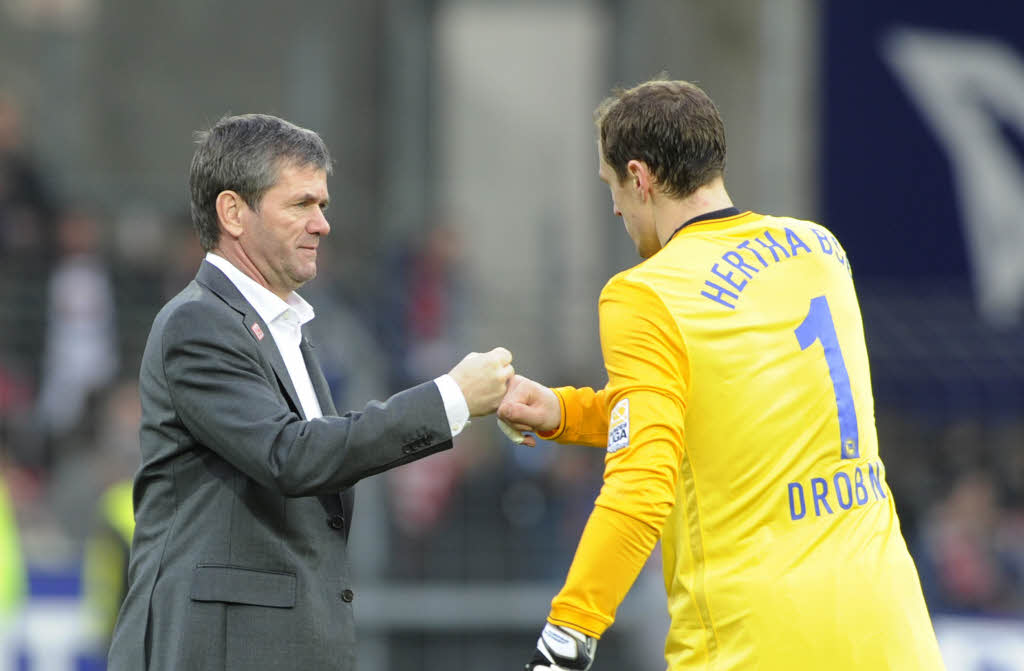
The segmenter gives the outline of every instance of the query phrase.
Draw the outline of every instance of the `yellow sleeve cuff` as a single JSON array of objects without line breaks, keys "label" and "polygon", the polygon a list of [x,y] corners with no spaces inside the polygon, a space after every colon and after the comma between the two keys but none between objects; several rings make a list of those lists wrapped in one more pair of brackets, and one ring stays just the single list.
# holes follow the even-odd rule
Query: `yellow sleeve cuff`
[{"label": "yellow sleeve cuff", "polygon": [[604,448],[607,446],[608,415],[605,390],[595,391],[591,388],[560,387],[552,389],[559,401],[561,410],[559,426],[549,433],[538,433],[539,437],[546,440],[552,440],[565,444],[573,444]]},{"label": "yellow sleeve cuff", "polygon": [[565,430],[566,426],[566,409],[565,400],[563,394],[564,390],[573,389],[570,387],[564,387],[560,388],[551,388],[559,402],[560,410],[560,417],[558,426],[553,430],[549,432],[537,432],[538,437],[547,440],[558,440]]}]

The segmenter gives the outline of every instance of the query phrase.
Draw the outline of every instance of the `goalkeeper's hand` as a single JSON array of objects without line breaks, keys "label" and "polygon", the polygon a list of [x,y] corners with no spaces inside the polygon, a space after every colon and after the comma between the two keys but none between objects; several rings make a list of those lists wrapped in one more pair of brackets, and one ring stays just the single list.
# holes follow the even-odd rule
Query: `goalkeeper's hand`
[{"label": "goalkeeper's hand", "polygon": [[547,623],[538,640],[534,655],[525,666],[525,671],[570,671],[580,670],[585,671],[591,667],[596,651],[597,639],[572,629]]}]

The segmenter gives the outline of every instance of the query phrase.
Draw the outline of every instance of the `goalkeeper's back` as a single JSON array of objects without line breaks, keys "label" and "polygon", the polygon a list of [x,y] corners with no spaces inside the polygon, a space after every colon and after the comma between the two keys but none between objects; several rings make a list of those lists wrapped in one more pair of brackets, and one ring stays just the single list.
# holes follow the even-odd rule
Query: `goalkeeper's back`
[{"label": "goalkeeper's back", "polygon": [[810,222],[745,213],[724,219],[697,222],[679,232],[658,254],[612,280],[645,286],[661,302],[681,342],[671,344],[687,354],[689,375],[685,404],[685,451],[680,465],[676,503],[663,529],[664,569],[672,623],[665,652],[671,669],[851,670],[866,669],[934,670],[943,668],[915,569],[901,532],[878,449],[869,370],[861,317],[845,253],[825,228]]}]

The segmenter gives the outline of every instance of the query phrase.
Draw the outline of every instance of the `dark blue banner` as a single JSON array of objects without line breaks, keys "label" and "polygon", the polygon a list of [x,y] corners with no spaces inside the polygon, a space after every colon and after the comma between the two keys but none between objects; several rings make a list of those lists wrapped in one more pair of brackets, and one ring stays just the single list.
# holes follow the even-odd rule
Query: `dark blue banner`
[{"label": "dark blue banner", "polygon": [[825,221],[848,250],[857,279],[872,278],[960,281],[970,286],[977,310],[989,323],[1017,323],[1024,303],[1024,2],[974,3],[946,0],[867,0],[844,2],[824,2],[823,134],[822,157]]},{"label": "dark blue banner", "polygon": [[920,408],[944,417],[984,414],[1016,417],[1024,405],[1024,165],[1024,1],[969,3],[949,0],[834,0],[823,3],[822,136],[823,222],[832,229],[848,253],[861,297],[878,403],[881,407]]}]

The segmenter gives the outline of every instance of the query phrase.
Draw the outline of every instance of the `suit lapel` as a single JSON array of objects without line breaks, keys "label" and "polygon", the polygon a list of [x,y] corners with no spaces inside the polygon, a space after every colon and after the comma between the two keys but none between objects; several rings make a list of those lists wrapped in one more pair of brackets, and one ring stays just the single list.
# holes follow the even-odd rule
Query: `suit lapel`
[{"label": "suit lapel", "polygon": [[[269,360],[280,383],[293,406],[303,418],[307,420],[296,390],[288,372],[284,361],[276,344],[267,326],[255,311],[251,310],[245,317],[245,322],[258,347],[263,355]],[[253,328],[254,324],[259,325],[265,336],[261,339]]]},{"label": "suit lapel", "polygon": [[213,264],[203,261],[196,279],[199,283],[207,287],[242,315],[245,328],[256,343],[259,350],[270,363],[279,382],[292,406],[305,419],[300,401],[283,359],[267,324],[244,298],[231,281]]},{"label": "suit lapel", "polygon": [[315,394],[323,415],[333,415],[337,414],[328,385],[315,352],[315,346],[307,336],[304,330],[300,348]]},{"label": "suit lapel", "polygon": [[[315,352],[315,347],[304,332],[300,347],[309,376],[323,415],[328,416],[338,415],[327,383]],[[346,520],[344,528],[344,533],[347,540],[351,524],[354,505],[354,495],[353,488],[349,487],[335,496],[322,496],[318,497],[325,510],[330,514],[341,513]]]}]

